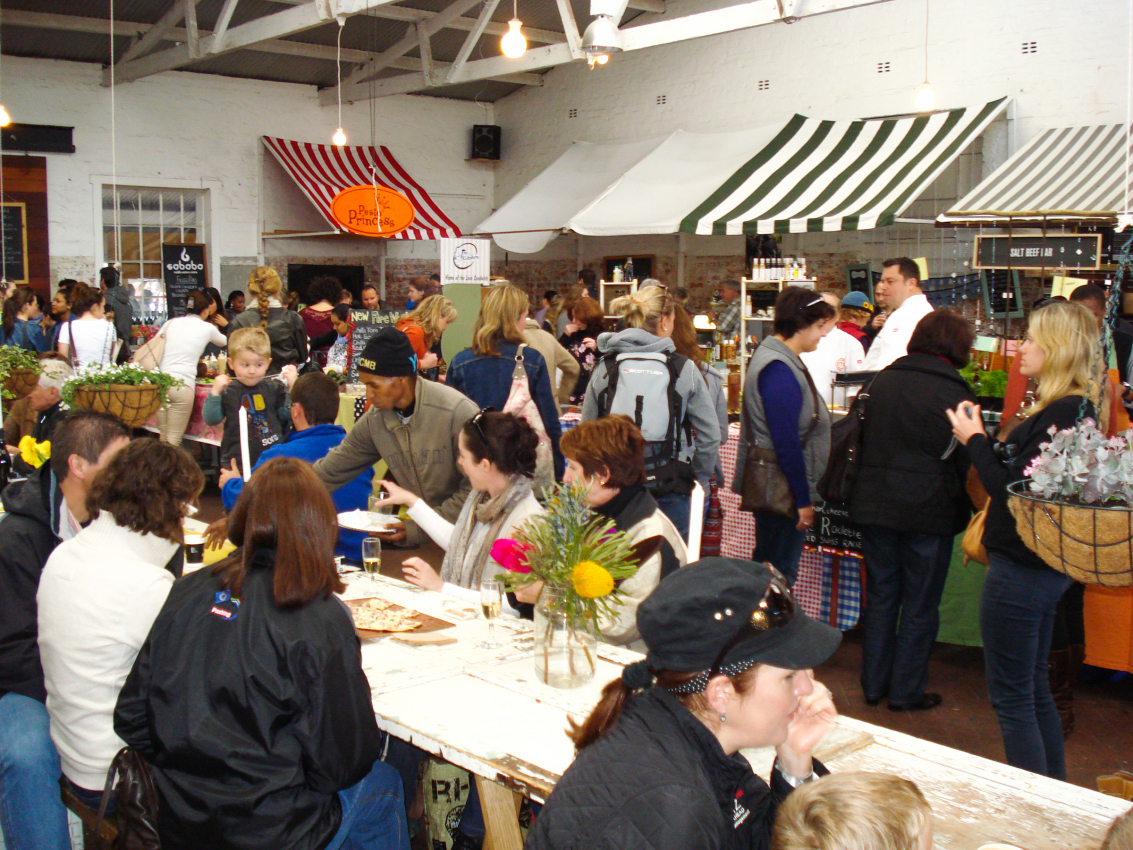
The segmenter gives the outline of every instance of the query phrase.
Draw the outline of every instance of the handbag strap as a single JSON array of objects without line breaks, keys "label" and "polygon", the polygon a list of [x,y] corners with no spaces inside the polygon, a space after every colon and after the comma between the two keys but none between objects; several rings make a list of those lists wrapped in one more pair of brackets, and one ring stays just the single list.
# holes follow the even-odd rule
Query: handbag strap
[{"label": "handbag strap", "polygon": [[73,370],[75,366],[75,361],[74,354],[76,346],[73,331],[73,317],[68,307],[68,320],[67,318],[69,343],[68,350],[68,358],[69,364]]},{"label": "handbag strap", "polygon": [[525,366],[525,362],[523,354],[523,350],[527,347],[526,343],[520,343],[515,356],[515,366],[513,370],[513,380],[519,377],[527,377]]},{"label": "handbag strap", "polygon": [[107,778],[101,798],[94,829],[96,835],[100,834],[101,828],[105,818],[111,794],[113,793],[115,782],[119,768],[117,756],[107,773]]}]

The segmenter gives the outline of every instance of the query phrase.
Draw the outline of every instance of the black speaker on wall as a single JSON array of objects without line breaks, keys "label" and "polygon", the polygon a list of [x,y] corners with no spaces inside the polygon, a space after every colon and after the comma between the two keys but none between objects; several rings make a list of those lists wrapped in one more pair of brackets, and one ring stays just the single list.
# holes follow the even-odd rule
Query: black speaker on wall
[{"label": "black speaker on wall", "polygon": [[497,125],[474,125],[472,129],[471,150],[471,158],[498,161],[501,157],[501,140],[502,128]]}]

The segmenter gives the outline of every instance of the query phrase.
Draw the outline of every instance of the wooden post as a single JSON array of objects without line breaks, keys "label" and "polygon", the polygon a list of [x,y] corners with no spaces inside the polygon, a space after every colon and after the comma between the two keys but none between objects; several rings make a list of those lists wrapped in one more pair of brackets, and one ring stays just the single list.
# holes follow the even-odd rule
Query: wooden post
[{"label": "wooden post", "polygon": [[486,829],[483,850],[522,850],[523,842],[517,817],[522,798],[519,794],[495,782],[477,775],[475,778]]}]

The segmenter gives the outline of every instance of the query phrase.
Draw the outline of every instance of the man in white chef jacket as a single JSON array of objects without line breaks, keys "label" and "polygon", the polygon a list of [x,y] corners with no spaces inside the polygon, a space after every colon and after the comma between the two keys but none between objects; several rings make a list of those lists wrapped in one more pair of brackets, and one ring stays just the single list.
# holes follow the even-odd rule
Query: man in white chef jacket
[{"label": "man in white chef jacket", "polygon": [[920,272],[916,263],[910,258],[902,257],[885,261],[881,282],[885,287],[888,297],[888,308],[891,312],[866,355],[864,366],[864,371],[880,371],[907,353],[907,346],[916,326],[923,317],[934,310],[921,289],[919,281]]},{"label": "man in white chef jacket", "polygon": [[815,350],[811,352],[804,352],[799,355],[812,377],[820,395],[828,407],[833,403],[845,407],[858,388],[854,386],[854,391],[848,399],[846,387],[833,388],[833,382],[837,375],[863,370],[865,352],[861,343],[848,333],[837,327],[840,314],[840,300],[834,293],[824,292],[820,296],[836,310],[834,316],[825,323],[824,334]]}]

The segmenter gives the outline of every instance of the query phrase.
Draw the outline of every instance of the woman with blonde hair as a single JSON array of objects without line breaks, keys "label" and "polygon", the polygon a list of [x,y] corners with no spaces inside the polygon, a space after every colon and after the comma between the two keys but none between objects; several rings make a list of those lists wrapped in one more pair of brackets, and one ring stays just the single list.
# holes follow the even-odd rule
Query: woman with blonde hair
[{"label": "woman with blonde hair", "polygon": [[559,410],[553,394],[551,380],[545,360],[541,354],[526,344],[523,334],[529,311],[528,296],[510,283],[492,286],[483,296],[480,312],[474,324],[472,346],[457,353],[448,368],[446,383],[466,395],[482,409],[504,410],[513,385],[513,374],[517,363],[522,363],[527,377],[527,390],[535,404],[552,447],[556,480],[561,477],[564,464],[559,448],[560,433]]},{"label": "woman with blonde hair", "polygon": [[677,352],[673,339],[676,303],[664,286],[649,286],[613,301],[611,308],[627,327],[618,333],[600,333],[596,344],[601,357],[590,377],[581,412],[584,421],[615,413],[626,413],[641,430],[646,440],[646,485],[663,511],[687,540],[689,525],[690,496],[694,483],[699,481],[707,493],[716,464],[721,437],[719,422],[709,388],[694,362]]},{"label": "woman with blonde hair", "polygon": [[271,343],[271,362],[267,372],[271,375],[278,374],[285,365],[297,366],[307,361],[308,351],[306,327],[301,315],[286,308],[282,302],[283,284],[278,273],[270,267],[259,267],[250,274],[247,288],[251,305],[232,320],[227,329],[229,334],[238,329],[259,326],[267,332]]},{"label": "woman with blonde hair", "polygon": [[458,313],[450,300],[440,295],[432,295],[427,297],[410,313],[398,321],[397,328],[406,334],[418,358],[418,366],[420,370],[432,369],[438,365],[438,354],[433,349],[437,346],[446,327],[457,320]]},{"label": "woman with blonde hair", "polygon": [[1047,663],[1058,602],[1073,580],[1051,568],[1024,546],[1008,508],[1008,485],[1028,478],[1030,465],[1050,438],[1050,429],[1069,429],[1084,417],[1094,417],[1099,388],[1095,365],[1100,359],[1097,322],[1084,306],[1067,302],[1054,302],[1032,313],[1027,334],[1018,349],[1021,375],[1038,380],[1037,403],[1031,415],[1012,430],[1004,442],[992,442],[984,430],[980,408],[966,401],[947,413],[957,440],[965,445],[990,498],[983,539],[990,561],[981,601],[980,616],[989,696],[999,720],[1009,764],[1055,778],[1066,779],[1062,728],[1050,688]]}]

